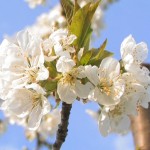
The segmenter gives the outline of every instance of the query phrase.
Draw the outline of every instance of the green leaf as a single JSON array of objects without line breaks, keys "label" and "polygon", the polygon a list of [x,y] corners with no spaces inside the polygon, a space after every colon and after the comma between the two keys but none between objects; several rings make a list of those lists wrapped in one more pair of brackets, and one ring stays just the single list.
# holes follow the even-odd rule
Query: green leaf
[{"label": "green leaf", "polygon": [[78,0],[75,0],[74,10],[73,15],[81,8],[77,1]]},{"label": "green leaf", "polygon": [[89,61],[92,55],[92,51],[86,51],[86,53],[82,55],[81,60],[80,58],[80,63],[81,65],[85,65],[88,64]]},{"label": "green leaf", "polygon": [[69,0],[62,0],[60,1],[64,12],[64,14],[69,25],[70,23],[71,25],[71,22],[74,10],[74,6],[72,2]]},{"label": "green leaf", "polygon": [[103,54],[107,44],[107,38],[100,47],[97,54],[96,55],[93,59],[98,60]]},{"label": "green leaf", "polygon": [[89,37],[87,38],[91,33],[91,24],[92,18],[100,2],[99,0],[98,2],[94,3],[89,3],[82,8],[79,8],[76,12],[72,18],[72,20],[71,24],[69,28],[71,33],[77,36],[77,38],[74,42],[73,45],[77,47],[79,51],[80,48],[85,46],[86,44],[87,46],[87,39],[89,39]]},{"label": "green leaf", "polygon": [[45,65],[49,71],[49,75],[51,78],[55,78],[56,77],[58,73],[56,67],[56,62],[54,61],[50,62],[45,62]]},{"label": "green leaf", "polygon": [[84,44],[83,46],[85,51],[89,50],[90,42],[91,37],[92,33],[93,30],[90,28],[85,39]]},{"label": "green leaf", "polygon": [[45,88],[47,92],[52,92],[56,90],[57,86],[57,81],[54,81],[49,80],[45,81],[44,89]]},{"label": "green leaf", "polygon": [[89,64],[99,66],[102,60],[105,58],[113,55],[113,53],[106,50],[105,50],[107,43],[107,38],[100,47],[101,48],[95,49],[93,49],[91,50],[93,55],[92,56],[89,62],[87,63]]}]

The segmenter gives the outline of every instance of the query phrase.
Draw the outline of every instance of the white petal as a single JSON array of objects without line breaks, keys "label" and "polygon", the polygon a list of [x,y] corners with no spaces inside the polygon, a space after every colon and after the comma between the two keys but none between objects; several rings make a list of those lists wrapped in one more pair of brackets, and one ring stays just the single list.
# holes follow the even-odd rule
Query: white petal
[{"label": "white petal", "polygon": [[17,40],[19,45],[22,49],[23,50],[25,51],[25,49],[26,51],[31,38],[31,36],[28,31],[29,30],[23,30],[19,32],[18,32],[17,36]]},{"label": "white petal", "polygon": [[27,53],[29,55],[33,57],[33,56],[36,57],[36,56],[41,54],[41,40],[37,35],[35,36],[36,35],[31,35],[28,30],[24,30],[20,31],[17,35],[17,39],[19,46],[22,50],[23,51]]},{"label": "white petal", "polygon": [[121,45],[121,51],[120,49],[121,53],[121,56],[123,60],[126,55],[131,53],[132,51],[132,50],[136,44],[136,43],[133,37],[131,36],[133,35],[129,35],[129,36],[125,38]]},{"label": "white petal", "polygon": [[50,39],[54,40],[55,42],[59,42],[61,40],[66,38],[68,34],[68,31],[64,29],[60,29],[54,32],[50,35]]},{"label": "white petal", "polygon": [[98,123],[99,125],[99,129],[101,133],[103,136],[107,136],[109,134],[110,130],[110,121],[108,116],[105,112],[101,112],[101,114],[100,114]]},{"label": "white petal", "polygon": [[73,43],[73,42],[77,37],[74,35],[70,35],[67,40],[67,43],[65,44],[69,45]]},{"label": "white petal", "polygon": [[88,79],[95,85],[97,85],[99,83],[98,72],[98,67],[94,66],[87,65],[89,66],[85,66],[85,73]]},{"label": "white petal", "polygon": [[59,54],[63,52],[63,48],[61,44],[60,43],[56,43],[58,44],[54,45],[54,49],[57,56],[62,56]]},{"label": "white petal", "polygon": [[112,77],[110,78],[113,78],[119,75],[120,71],[120,66],[119,62],[115,59],[111,57],[106,57],[108,58],[104,58],[101,63],[100,65],[100,69],[99,73],[100,75],[101,71],[104,71],[106,73],[107,77],[108,75]]},{"label": "white petal", "polygon": [[130,120],[128,116],[125,115],[119,118],[120,119],[116,118],[113,122],[112,125],[112,130],[114,130],[114,132],[120,133],[124,133],[128,131],[130,127]]},{"label": "white petal", "polygon": [[25,117],[28,114],[32,107],[32,93],[29,91],[25,89],[18,89],[14,90],[10,92],[8,100],[5,101],[2,105],[2,109],[11,111],[11,112],[17,116],[23,118],[21,117]]},{"label": "white petal", "polygon": [[47,94],[46,93],[42,87],[38,84],[34,83],[31,84],[27,85],[26,84],[25,88],[30,89],[32,89],[36,91],[37,93],[41,94],[45,95],[43,94]]},{"label": "white petal", "polygon": [[94,88],[92,84],[90,83],[89,82],[84,85],[79,82],[81,81],[76,80],[75,85],[75,91],[78,97],[81,98],[87,98],[91,90]]},{"label": "white petal", "polygon": [[69,104],[72,104],[76,98],[77,97],[75,92],[73,88],[74,87],[70,87],[72,86],[68,83],[59,82],[58,84],[57,91],[58,94],[60,99],[65,102]]},{"label": "white petal", "polygon": [[51,108],[51,106],[47,98],[43,96],[42,97],[42,101],[43,105],[42,103],[43,110],[42,111],[43,115],[44,115],[50,112]]},{"label": "white petal", "polygon": [[36,79],[37,81],[44,80],[48,79],[49,75],[49,71],[46,69],[44,65],[42,66],[40,66],[40,68],[38,72],[38,75]]},{"label": "white petal", "polygon": [[111,95],[109,96],[104,93],[103,93],[97,88],[95,88],[94,91],[94,99],[100,104],[105,106],[109,106],[117,104],[120,102],[120,99],[116,99],[115,101]]},{"label": "white petal", "polygon": [[139,64],[143,63],[147,57],[148,53],[148,48],[146,43],[142,42],[138,44],[137,44],[134,49],[133,52],[134,52],[133,56],[136,62]]},{"label": "white petal", "polygon": [[116,80],[118,81],[114,81],[113,86],[111,89],[112,97],[114,100],[117,100],[121,98],[121,97],[124,93],[125,89],[125,85],[124,80],[120,79]]},{"label": "white petal", "polygon": [[30,130],[35,130],[39,127],[43,114],[42,113],[42,109],[40,105],[36,105],[38,106],[35,106],[32,110],[29,115],[29,117],[27,121],[27,125]]},{"label": "white petal", "polygon": [[68,58],[64,56],[61,56],[58,60],[56,66],[58,72],[60,72],[64,73],[68,72],[75,66],[75,62],[71,59]]}]

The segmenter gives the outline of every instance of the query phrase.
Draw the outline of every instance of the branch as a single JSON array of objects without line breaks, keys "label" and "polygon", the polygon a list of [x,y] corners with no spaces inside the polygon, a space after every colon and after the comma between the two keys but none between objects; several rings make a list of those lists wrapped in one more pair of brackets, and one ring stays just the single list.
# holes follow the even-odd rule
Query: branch
[{"label": "branch", "polygon": [[39,133],[37,133],[37,145],[36,150],[40,150],[41,147],[44,146],[46,147],[50,150],[52,149],[52,144],[49,143],[41,138]]},{"label": "branch", "polygon": [[57,135],[56,136],[56,140],[54,144],[53,145],[53,150],[60,150],[60,149],[62,145],[65,141],[67,134],[68,131],[69,117],[72,106],[72,104],[68,104],[64,102],[62,104],[61,118],[61,122],[58,127]]}]

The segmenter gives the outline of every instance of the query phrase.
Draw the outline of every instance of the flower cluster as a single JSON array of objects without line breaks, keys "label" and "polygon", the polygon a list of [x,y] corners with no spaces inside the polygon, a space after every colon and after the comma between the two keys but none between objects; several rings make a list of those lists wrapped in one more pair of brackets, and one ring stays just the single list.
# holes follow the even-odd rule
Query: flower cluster
[{"label": "flower cluster", "polygon": [[[104,105],[101,107],[100,114],[99,118],[96,117],[99,123],[99,128],[102,135],[105,136],[112,132],[121,133],[125,133],[129,130],[130,126],[130,115],[138,115],[138,107],[141,106],[148,109],[148,104],[150,101],[150,71],[146,67],[142,66],[142,64],[146,58],[148,53],[148,49],[146,43],[142,42],[137,44],[130,34],[121,44],[121,59],[120,63],[115,60],[112,61],[112,58],[107,58],[104,60],[108,59],[105,66],[103,65],[104,59],[100,66],[100,71],[97,75],[97,77],[95,73],[88,78],[97,86],[97,78],[98,76],[101,84],[94,89],[92,96],[98,103]],[[89,114],[93,116],[98,116],[94,112],[88,111]],[[95,67],[91,67],[92,70]],[[104,81],[102,85],[101,81]]]},{"label": "flower cluster", "polygon": [[[94,101],[100,105],[101,111],[99,118],[99,124],[100,132],[105,136],[112,132],[122,132],[128,129],[130,124],[129,115],[137,115],[137,107],[142,106],[147,109],[150,95],[150,73],[148,69],[142,66],[143,61],[147,58],[148,50],[147,45],[143,42],[137,44],[131,35],[126,38],[121,45],[121,61],[118,61],[112,57],[103,57],[99,64],[93,64],[91,60],[95,58],[92,54],[93,50],[87,50],[83,47],[79,48],[73,45],[77,38],[76,36],[72,34],[66,29],[61,29],[55,30],[51,29],[50,36],[45,40],[31,33],[27,30],[18,33],[14,42],[9,41],[5,39],[0,46],[0,97],[3,101],[0,108],[10,117],[16,118],[24,121],[28,129],[35,130],[39,127],[40,123],[43,125],[38,129],[43,131],[42,126],[45,126],[44,122],[51,123],[51,117],[49,114],[51,107],[51,103],[48,99],[48,96],[55,96],[56,101],[62,101],[68,104],[72,104],[76,99],[81,100]],[[54,125],[57,129],[58,122],[56,118],[56,126]],[[40,121],[45,119],[47,121]]]},{"label": "flower cluster", "polygon": [[49,102],[45,96],[46,92],[44,90],[39,84],[39,82],[45,80],[49,77],[49,71],[45,68],[44,63],[44,56],[42,46],[42,40],[36,36],[31,35],[28,31],[22,31],[17,34],[15,44],[5,39],[0,46],[0,77],[1,75],[0,84],[0,98],[4,100],[1,107],[7,114],[11,114],[16,116],[20,118],[26,118],[28,123],[28,127],[32,129],[36,129],[39,125],[42,117],[49,112],[50,106]]}]

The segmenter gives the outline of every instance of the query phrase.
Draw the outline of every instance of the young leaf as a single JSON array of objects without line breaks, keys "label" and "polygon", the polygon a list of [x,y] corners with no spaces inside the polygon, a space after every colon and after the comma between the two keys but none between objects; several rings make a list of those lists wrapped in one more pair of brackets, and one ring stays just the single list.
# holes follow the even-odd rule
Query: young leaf
[{"label": "young leaf", "polygon": [[101,48],[95,49],[93,49],[91,50],[93,54],[89,62],[87,63],[89,64],[99,66],[99,65],[104,58],[108,57],[113,55],[113,53],[106,50],[105,50],[107,42],[107,38],[100,47]]},{"label": "young leaf", "polygon": [[69,25],[70,23],[71,25],[71,22],[74,10],[74,6],[72,2],[69,0],[61,0],[61,4],[64,12],[66,14],[64,14]]},{"label": "young leaf", "polygon": [[74,9],[73,15],[81,8],[77,1],[78,0],[75,0]]},{"label": "young leaf", "polygon": [[88,63],[92,55],[92,51],[86,51],[85,55],[84,53],[80,60],[80,64],[83,65],[89,64]]},{"label": "young leaf", "polygon": [[71,33],[77,36],[77,38],[74,42],[73,44],[79,49],[82,47],[85,47],[87,44],[87,39],[90,37],[86,38],[91,34],[91,24],[92,18],[95,12],[97,7],[98,7],[100,1],[99,1],[95,3],[89,3],[82,8],[78,9],[72,18],[72,20],[71,24],[69,28]]},{"label": "young leaf", "polygon": [[45,62],[45,65],[48,69],[50,73],[49,75],[51,78],[55,78],[57,76],[56,63],[57,62],[53,61],[51,62]]},{"label": "young leaf", "polygon": [[98,60],[103,54],[107,44],[107,38],[100,47],[98,51],[98,52],[93,59]]}]

